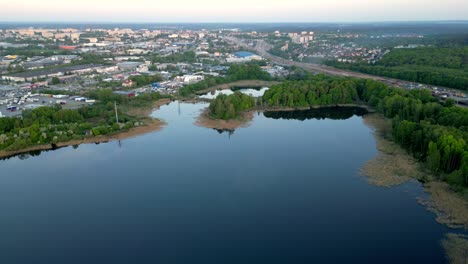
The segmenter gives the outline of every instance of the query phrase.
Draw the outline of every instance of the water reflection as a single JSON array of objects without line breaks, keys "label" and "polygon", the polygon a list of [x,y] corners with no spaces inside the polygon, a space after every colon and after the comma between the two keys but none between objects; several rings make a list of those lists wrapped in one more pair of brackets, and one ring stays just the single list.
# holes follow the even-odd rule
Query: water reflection
[{"label": "water reflection", "polygon": [[235,131],[236,130],[222,129],[212,129],[218,132],[219,134],[223,134],[226,133],[230,136],[229,137],[233,135]]},{"label": "water reflection", "polygon": [[43,152],[51,151],[49,150],[34,150],[36,151],[31,151],[24,153],[14,155],[16,154],[14,154],[10,156],[2,157],[1,156],[0,161],[3,161],[8,160],[13,158],[17,158],[21,160],[26,160],[32,157],[40,156]]},{"label": "water reflection", "polygon": [[314,119],[321,120],[325,119],[340,120],[345,120],[350,118],[354,116],[363,116],[369,112],[364,108],[356,107],[325,107],[323,108],[312,109],[306,110],[284,111],[273,111],[265,112],[264,115],[265,117],[273,119],[298,120],[302,121],[307,120]]}]

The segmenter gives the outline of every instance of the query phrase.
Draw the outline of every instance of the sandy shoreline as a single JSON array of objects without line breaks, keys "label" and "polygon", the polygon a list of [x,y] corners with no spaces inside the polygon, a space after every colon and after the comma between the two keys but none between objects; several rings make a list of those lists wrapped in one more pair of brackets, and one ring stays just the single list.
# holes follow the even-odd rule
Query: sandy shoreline
[{"label": "sandy shoreline", "polygon": [[231,131],[237,129],[241,127],[248,127],[253,119],[254,113],[257,111],[251,110],[253,111],[244,112],[239,119],[228,120],[214,119],[209,117],[209,108],[206,108],[199,116],[194,124],[202,127],[220,130],[227,130]]},{"label": "sandy shoreline", "polygon": [[152,106],[153,107],[133,109],[129,111],[129,114],[143,118],[144,125],[133,128],[113,134],[102,136],[90,137],[79,140],[73,140],[65,142],[59,142],[55,144],[49,144],[33,146],[23,149],[12,151],[0,151],[0,158],[7,158],[26,153],[36,151],[41,151],[52,150],[65,147],[84,144],[88,144],[105,143],[117,140],[122,140],[132,138],[141,135],[161,130],[165,124],[163,121],[149,117],[152,112],[162,106],[171,102],[171,99],[162,99],[155,102]]}]

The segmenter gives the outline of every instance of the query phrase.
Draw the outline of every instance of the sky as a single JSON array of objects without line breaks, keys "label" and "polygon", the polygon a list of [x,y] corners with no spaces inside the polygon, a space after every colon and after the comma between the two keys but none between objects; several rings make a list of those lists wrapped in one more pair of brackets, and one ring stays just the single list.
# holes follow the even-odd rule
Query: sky
[{"label": "sky", "polygon": [[76,0],[0,0],[0,21],[9,22],[140,22],[248,22],[366,22],[389,21],[422,21],[445,20],[468,20],[468,0],[278,0],[173,0]]}]

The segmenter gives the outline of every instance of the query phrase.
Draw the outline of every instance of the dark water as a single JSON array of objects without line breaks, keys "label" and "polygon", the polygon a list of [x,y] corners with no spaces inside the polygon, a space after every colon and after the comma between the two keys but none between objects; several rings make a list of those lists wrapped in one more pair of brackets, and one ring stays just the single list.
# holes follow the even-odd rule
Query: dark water
[{"label": "dark water", "polygon": [[263,114],[256,116],[250,127],[236,130],[234,134],[220,134],[213,130],[193,126],[194,118],[205,105],[173,104],[162,108],[156,115],[166,120],[168,125],[164,130],[123,141],[97,145],[91,144],[45,152],[33,157],[13,158],[0,162],[0,263],[300,263],[444,263],[444,253],[439,243],[447,229],[434,221],[434,216],[417,203],[416,197],[425,195],[419,183],[413,182],[394,188],[381,188],[370,185],[358,173],[361,166],[376,154],[375,142],[361,117],[316,119],[317,113],[297,115],[299,120],[290,115],[281,117],[278,113],[267,119]]}]

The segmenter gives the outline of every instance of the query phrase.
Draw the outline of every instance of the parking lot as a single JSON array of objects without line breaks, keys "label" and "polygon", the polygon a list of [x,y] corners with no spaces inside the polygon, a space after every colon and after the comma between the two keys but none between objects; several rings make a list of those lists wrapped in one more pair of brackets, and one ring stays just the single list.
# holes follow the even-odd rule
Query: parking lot
[{"label": "parking lot", "polygon": [[33,109],[44,106],[52,106],[56,104],[61,104],[63,109],[76,109],[81,107],[90,103],[85,101],[76,101],[75,98],[54,98],[51,96],[38,96],[29,97],[22,103],[19,98],[0,98],[0,111],[3,117],[7,117],[20,116],[24,110]]}]

